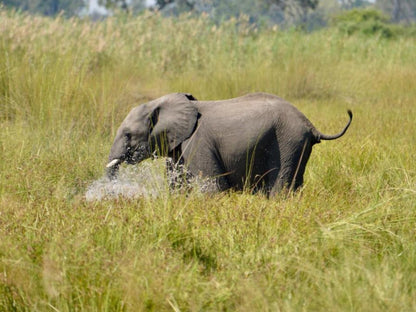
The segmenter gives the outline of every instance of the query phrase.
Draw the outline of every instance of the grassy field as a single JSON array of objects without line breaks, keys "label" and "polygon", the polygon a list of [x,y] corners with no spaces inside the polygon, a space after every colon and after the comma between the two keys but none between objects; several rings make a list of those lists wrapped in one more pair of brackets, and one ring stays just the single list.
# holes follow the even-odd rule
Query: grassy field
[{"label": "grassy field", "polygon": [[[0,10],[0,311],[412,311],[416,310],[416,44],[415,38],[385,40],[375,37],[345,37],[330,29],[310,34],[276,29],[256,30],[243,18],[214,26],[206,18],[196,19],[185,17],[175,20],[146,15],[136,18],[112,18],[102,23],[32,17]],[[221,99],[256,91],[275,93],[295,104],[323,133],[337,133],[347,121],[346,109],[351,108],[355,115],[350,131],[341,139],[316,145],[306,170],[304,188],[289,198],[267,199],[261,196],[237,193],[206,195],[193,192],[187,195],[163,193],[157,198],[122,198],[88,202],[85,197],[88,186],[103,175],[108,153],[117,128],[131,107],[164,94],[178,91],[191,92],[197,99]]]}]

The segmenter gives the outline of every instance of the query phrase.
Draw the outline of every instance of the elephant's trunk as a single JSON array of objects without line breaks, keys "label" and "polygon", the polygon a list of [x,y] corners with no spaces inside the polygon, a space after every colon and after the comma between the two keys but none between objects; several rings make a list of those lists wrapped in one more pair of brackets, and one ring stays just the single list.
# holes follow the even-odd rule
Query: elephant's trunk
[{"label": "elephant's trunk", "polygon": [[116,137],[110,151],[108,159],[108,163],[106,166],[107,175],[110,180],[114,180],[118,171],[120,165],[126,158],[128,151],[126,147],[128,143],[127,138],[120,133],[117,133]]},{"label": "elephant's trunk", "polygon": [[122,162],[122,160],[118,159],[113,159],[113,160],[109,162],[106,166],[107,175],[110,180],[115,180],[119,167],[119,166]]},{"label": "elephant's trunk", "polygon": [[320,142],[320,140],[332,140],[337,139],[345,134],[351,123],[353,115],[351,110],[348,110],[349,120],[345,127],[344,128],[340,133],[333,135],[327,135],[317,131],[316,138],[317,142]]}]

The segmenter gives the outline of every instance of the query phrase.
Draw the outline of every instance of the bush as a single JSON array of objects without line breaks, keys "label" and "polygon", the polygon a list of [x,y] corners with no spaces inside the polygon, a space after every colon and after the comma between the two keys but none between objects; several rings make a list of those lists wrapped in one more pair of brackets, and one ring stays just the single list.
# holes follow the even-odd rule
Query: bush
[{"label": "bush", "polygon": [[362,24],[368,22],[374,22],[389,23],[389,18],[381,12],[377,10],[371,9],[353,9],[339,14],[333,18],[333,22],[337,23],[347,23]]},{"label": "bush", "polygon": [[354,10],[347,11],[335,16],[331,22],[331,26],[338,28],[339,31],[347,35],[360,34],[368,36],[379,36],[383,38],[392,38],[402,33],[400,27],[396,25],[392,25],[389,21],[389,18],[381,12],[373,9],[352,9]]}]

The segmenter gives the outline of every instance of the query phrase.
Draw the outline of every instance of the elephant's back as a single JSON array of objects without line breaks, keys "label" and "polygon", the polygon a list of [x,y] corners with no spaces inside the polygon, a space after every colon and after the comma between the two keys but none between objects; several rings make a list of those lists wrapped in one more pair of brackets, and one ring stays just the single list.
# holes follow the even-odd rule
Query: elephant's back
[{"label": "elephant's back", "polygon": [[237,119],[242,120],[265,117],[264,121],[276,119],[287,114],[292,115],[292,118],[297,115],[301,118],[303,115],[295,106],[281,98],[272,94],[264,93],[252,93],[236,98],[223,100],[207,101],[197,101],[196,104],[201,115],[205,115],[210,117],[225,118],[229,120]]},{"label": "elephant's back", "polygon": [[277,104],[282,103],[290,104],[283,99],[275,95],[267,93],[261,92],[251,93],[242,96],[229,99],[215,100],[201,101],[197,101],[197,105],[204,107],[210,106],[214,106],[231,105],[239,103],[239,104],[246,103],[253,105],[256,103],[262,103],[267,102],[271,103],[273,102]]},{"label": "elephant's back", "polygon": [[314,127],[304,114],[297,109],[294,105],[277,96],[266,93],[252,93],[244,96],[226,100],[210,101],[198,101],[196,104],[201,115],[201,121],[203,121],[207,128],[211,128],[211,132],[216,132],[216,127],[225,133],[232,133],[236,132],[244,134],[244,132],[257,133],[273,128],[277,131],[292,133],[309,133]]}]

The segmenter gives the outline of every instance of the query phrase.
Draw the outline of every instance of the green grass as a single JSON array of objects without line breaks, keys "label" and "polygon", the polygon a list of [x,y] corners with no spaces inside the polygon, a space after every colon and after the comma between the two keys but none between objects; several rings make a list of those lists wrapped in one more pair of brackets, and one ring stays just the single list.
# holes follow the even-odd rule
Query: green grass
[{"label": "green grass", "polygon": [[[275,30],[253,30],[244,19],[214,26],[206,19],[166,19],[150,15],[133,18],[113,18],[101,23],[32,17],[0,10],[0,310],[5,311],[230,311],[411,311],[416,309],[416,102],[416,43],[414,37],[385,40],[380,38],[344,37],[335,31],[329,30],[308,34]],[[354,120],[347,134],[341,139],[316,145],[306,170],[304,189],[290,197],[268,200],[261,196],[237,193],[203,195],[193,192],[187,195],[162,193],[158,199],[115,199],[89,203],[84,199],[88,186],[103,175],[108,153],[117,127],[133,106],[169,92],[187,91],[200,99],[220,99],[255,91],[275,93],[291,101],[324,133],[336,133],[347,121],[346,108],[354,111]]]}]

